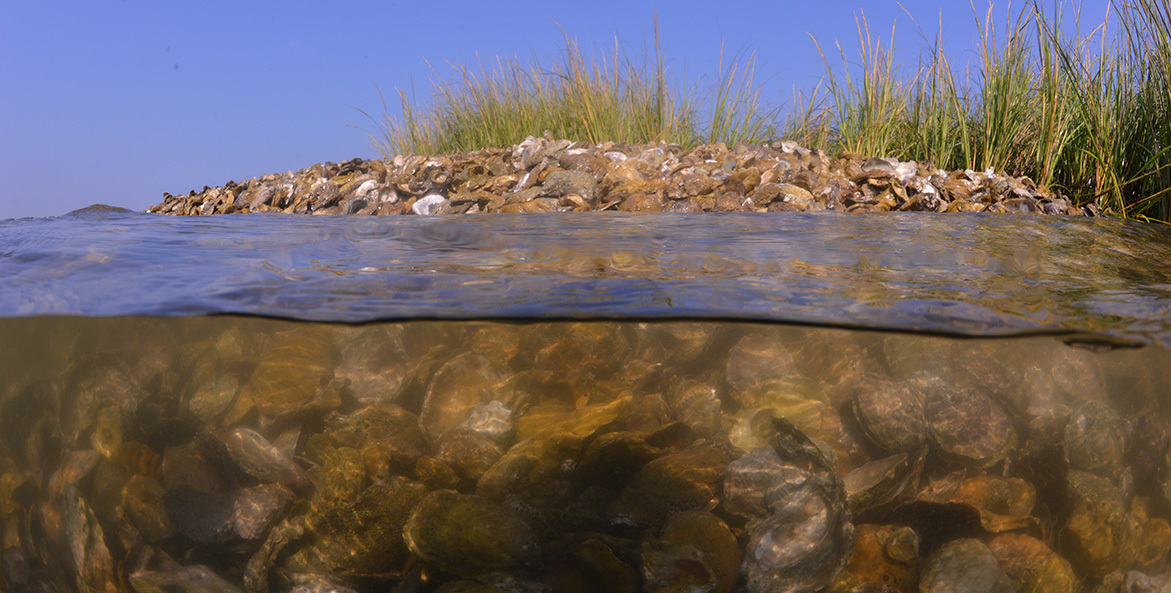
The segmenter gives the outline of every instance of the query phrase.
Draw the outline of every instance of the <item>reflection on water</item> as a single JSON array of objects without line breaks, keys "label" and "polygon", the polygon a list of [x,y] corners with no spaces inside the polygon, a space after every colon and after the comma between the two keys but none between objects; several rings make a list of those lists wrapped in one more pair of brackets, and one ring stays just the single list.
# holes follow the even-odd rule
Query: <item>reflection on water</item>
[{"label": "reflection on water", "polygon": [[1171,234],[1164,228],[1115,220],[1019,216],[827,215],[641,215],[616,213],[394,218],[263,215],[192,217],[88,212],[52,219],[0,221],[0,315],[166,315],[238,313],[307,320],[353,322],[394,319],[713,318],[774,321],[985,336],[1043,332],[1079,332],[1171,347]]},{"label": "reflection on water", "polygon": [[427,321],[349,326],[232,317],[114,318],[33,317],[0,320],[0,568],[8,591],[281,591],[298,590],[415,591],[739,591],[892,590],[905,592],[965,589],[964,577],[993,575],[1021,590],[1067,591],[1163,574],[1171,547],[1171,475],[1168,465],[1171,352],[1159,346],[1104,351],[1073,347],[1051,337],[964,339],[731,322],[489,322]]}]

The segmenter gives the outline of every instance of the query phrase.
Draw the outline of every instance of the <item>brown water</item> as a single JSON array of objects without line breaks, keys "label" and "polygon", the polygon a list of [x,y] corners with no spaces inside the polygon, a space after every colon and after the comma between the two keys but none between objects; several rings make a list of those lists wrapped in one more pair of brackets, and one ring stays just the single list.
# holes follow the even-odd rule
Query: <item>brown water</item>
[{"label": "brown water", "polygon": [[351,326],[233,317],[39,317],[0,319],[0,514],[6,591],[655,591],[940,591],[977,582],[1025,591],[1138,590],[1167,573],[1170,527],[1171,351],[1159,346],[1125,349],[1091,347],[1050,337],[962,338],[754,323],[696,321],[556,322],[419,321]]}]

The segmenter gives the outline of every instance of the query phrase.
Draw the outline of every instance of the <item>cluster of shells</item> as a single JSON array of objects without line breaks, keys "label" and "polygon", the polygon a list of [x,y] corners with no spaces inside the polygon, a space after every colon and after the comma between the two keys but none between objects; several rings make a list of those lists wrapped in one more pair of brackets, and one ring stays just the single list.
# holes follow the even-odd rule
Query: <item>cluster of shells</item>
[{"label": "cluster of shells", "polygon": [[306,214],[430,215],[437,214],[547,212],[618,210],[628,212],[842,212],[899,211],[1091,214],[1097,211],[1080,208],[1027,178],[971,170],[946,172],[929,164],[843,153],[836,158],[787,142],[729,147],[722,144],[703,145],[687,151],[679,145],[604,143],[596,146],[545,137],[530,137],[518,145],[460,154],[397,156],[388,161],[355,159],[341,164],[321,163],[293,173],[270,175],[178,196],[164,194],[164,202],[148,209],[152,212],[181,215],[275,212]]},{"label": "cluster of shells", "polygon": [[540,323],[434,322],[341,326],[223,317],[163,319],[3,319],[0,349],[0,573],[5,591],[70,592],[410,591],[552,593],[606,592],[833,593],[1053,592],[1136,593],[1171,587],[1169,368],[1166,350],[1095,352],[1050,339],[968,340],[767,325],[700,322],[554,322]]}]

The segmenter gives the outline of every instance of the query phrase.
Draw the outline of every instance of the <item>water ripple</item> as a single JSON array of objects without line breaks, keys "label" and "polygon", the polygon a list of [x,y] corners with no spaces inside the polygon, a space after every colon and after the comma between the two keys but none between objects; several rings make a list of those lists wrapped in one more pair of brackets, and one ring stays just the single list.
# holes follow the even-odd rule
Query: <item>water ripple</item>
[{"label": "water ripple", "polygon": [[0,316],[249,314],[322,321],[361,322],[379,319],[445,318],[710,318],[747,319],[976,335],[1052,332],[1073,332],[1171,345],[1171,233],[1164,228],[1115,220],[1024,216],[887,214],[883,215],[645,215],[616,213],[393,218],[256,215],[177,218],[116,211],[89,210],[57,218],[0,221]]}]

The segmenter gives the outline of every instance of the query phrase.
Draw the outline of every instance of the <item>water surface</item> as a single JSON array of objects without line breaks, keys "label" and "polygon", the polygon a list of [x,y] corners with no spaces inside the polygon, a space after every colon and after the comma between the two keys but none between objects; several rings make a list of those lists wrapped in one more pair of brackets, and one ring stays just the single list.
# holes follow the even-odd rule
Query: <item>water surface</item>
[{"label": "water surface", "polygon": [[1116,220],[992,215],[849,214],[759,214],[647,215],[614,213],[381,218],[272,215],[174,217],[89,209],[61,217],[0,221],[0,317],[55,314],[92,316],[133,315],[248,314],[314,321],[363,322],[375,320],[540,318],[555,319],[707,318],[770,321],[987,336],[1056,332],[1084,333],[1122,340],[1171,345],[1171,233],[1164,228]]}]

